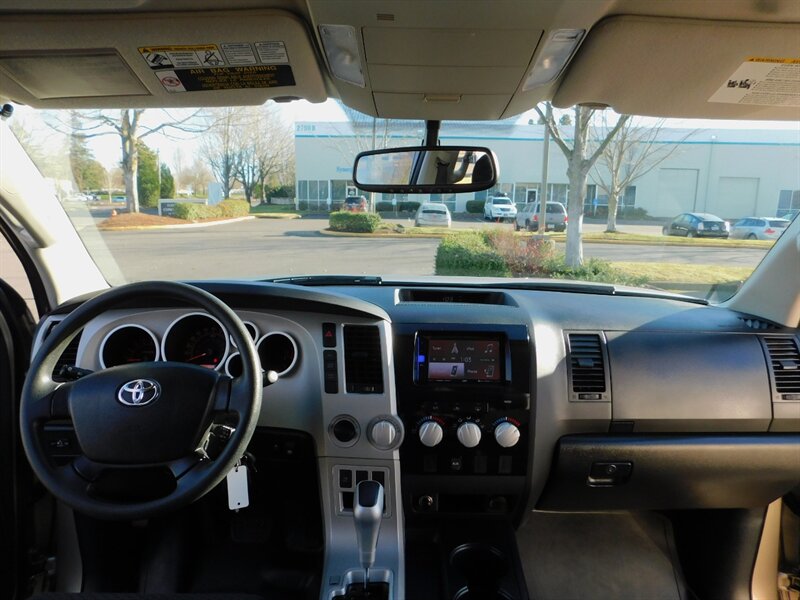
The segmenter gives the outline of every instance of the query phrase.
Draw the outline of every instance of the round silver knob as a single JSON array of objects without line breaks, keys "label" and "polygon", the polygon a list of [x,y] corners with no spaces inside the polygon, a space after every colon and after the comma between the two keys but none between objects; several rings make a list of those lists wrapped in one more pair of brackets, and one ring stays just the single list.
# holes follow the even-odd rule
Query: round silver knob
[{"label": "round silver knob", "polygon": [[514,446],[518,443],[520,436],[520,432],[518,427],[512,423],[508,422],[502,422],[494,429],[494,436],[497,443],[504,448],[509,448]]},{"label": "round silver knob", "polygon": [[464,422],[457,430],[457,438],[462,445],[468,448],[473,448],[479,444],[481,437],[481,432],[480,428],[477,424],[470,422]]},{"label": "round silver knob", "polygon": [[385,420],[380,420],[373,425],[370,431],[370,438],[374,445],[380,449],[388,449],[392,447],[397,437],[397,428],[391,421]]},{"label": "round silver knob", "polygon": [[420,426],[418,434],[422,444],[428,447],[433,447],[439,444],[443,438],[443,430],[440,424],[434,421],[426,421]]}]

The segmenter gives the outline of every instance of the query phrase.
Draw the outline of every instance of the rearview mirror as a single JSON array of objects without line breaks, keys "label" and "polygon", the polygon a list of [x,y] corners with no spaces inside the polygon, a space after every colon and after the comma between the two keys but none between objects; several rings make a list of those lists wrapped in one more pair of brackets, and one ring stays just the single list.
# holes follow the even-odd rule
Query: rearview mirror
[{"label": "rearview mirror", "polygon": [[356,157],[353,170],[353,180],[356,186],[362,190],[391,193],[452,193],[482,191],[495,185],[498,174],[496,158],[489,148],[450,146],[419,146],[362,152]]}]

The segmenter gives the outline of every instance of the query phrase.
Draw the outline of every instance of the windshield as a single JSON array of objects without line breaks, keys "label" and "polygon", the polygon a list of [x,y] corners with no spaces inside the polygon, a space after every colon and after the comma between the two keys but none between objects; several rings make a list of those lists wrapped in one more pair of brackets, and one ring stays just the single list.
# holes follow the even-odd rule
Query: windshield
[{"label": "windshield", "polygon": [[[441,275],[575,279],[670,291],[718,301],[733,295],[785,229],[783,220],[769,220],[770,227],[781,228],[772,237],[738,233],[731,226],[758,213],[772,219],[793,218],[800,207],[800,125],[796,122],[733,122],[620,116],[604,110],[579,120],[588,127],[585,172],[576,177],[567,151],[576,134],[576,109],[556,111],[550,130],[536,111],[498,122],[442,121],[440,142],[489,147],[496,155],[501,174],[494,188],[477,193],[416,195],[360,192],[351,181],[353,160],[360,151],[418,144],[425,138],[424,122],[374,119],[332,101],[315,105],[301,101],[283,105],[165,110],[40,111],[20,106],[9,124],[56,194],[95,261],[111,284],[148,279],[262,279],[297,275],[362,274],[394,278]],[[548,212],[565,214],[540,228],[538,211],[493,213],[491,205],[536,205],[546,195]],[[416,219],[418,209],[428,201],[447,207],[452,220],[433,224]],[[559,135],[561,142],[549,146],[549,171],[542,173],[544,135]],[[433,205],[422,212],[445,212]],[[135,140],[129,137],[135,121]]]}]

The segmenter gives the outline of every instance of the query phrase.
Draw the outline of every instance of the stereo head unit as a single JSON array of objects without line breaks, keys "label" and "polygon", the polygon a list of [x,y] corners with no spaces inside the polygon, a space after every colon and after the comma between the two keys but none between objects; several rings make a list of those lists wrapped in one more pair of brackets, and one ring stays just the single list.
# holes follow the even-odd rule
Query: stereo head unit
[{"label": "stereo head unit", "polygon": [[499,333],[459,333],[445,332],[427,333],[419,332],[416,339],[415,350],[415,382],[419,384],[432,383],[479,383],[502,384],[510,380],[508,344],[504,335]]}]

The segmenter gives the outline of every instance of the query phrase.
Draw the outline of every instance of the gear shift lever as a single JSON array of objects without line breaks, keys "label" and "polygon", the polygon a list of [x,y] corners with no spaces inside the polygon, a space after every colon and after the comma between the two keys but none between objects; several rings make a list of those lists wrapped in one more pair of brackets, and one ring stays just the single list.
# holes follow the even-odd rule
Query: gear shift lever
[{"label": "gear shift lever", "polygon": [[355,494],[353,514],[359,551],[359,558],[362,566],[365,570],[364,587],[366,591],[369,581],[369,571],[375,561],[377,543],[383,514],[384,498],[384,487],[376,481],[369,480],[358,483]]}]

